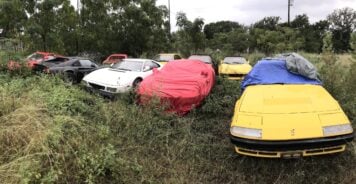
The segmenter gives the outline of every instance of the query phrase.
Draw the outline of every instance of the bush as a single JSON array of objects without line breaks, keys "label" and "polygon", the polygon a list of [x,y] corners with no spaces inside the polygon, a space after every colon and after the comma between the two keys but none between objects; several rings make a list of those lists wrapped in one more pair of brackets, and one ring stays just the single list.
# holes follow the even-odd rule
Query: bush
[{"label": "bush", "polygon": [[245,56],[252,66],[253,66],[260,60],[265,57],[266,57],[266,55],[261,53],[253,53],[244,55]]}]

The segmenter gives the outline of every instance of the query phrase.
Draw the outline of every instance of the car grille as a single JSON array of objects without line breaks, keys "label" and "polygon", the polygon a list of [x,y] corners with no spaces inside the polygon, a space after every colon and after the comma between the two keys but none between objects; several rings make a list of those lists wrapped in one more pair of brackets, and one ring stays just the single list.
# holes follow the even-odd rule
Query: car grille
[{"label": "car grille", "polygon": [[105,87],[103,86],[91,83],[89,83],[90,86],[95,89],[101,90],[105,90]]},{"label": "car grille", "polygon": [[232,77],[244,77],[246,75],[244,74],[230,74],[227,76]]}]

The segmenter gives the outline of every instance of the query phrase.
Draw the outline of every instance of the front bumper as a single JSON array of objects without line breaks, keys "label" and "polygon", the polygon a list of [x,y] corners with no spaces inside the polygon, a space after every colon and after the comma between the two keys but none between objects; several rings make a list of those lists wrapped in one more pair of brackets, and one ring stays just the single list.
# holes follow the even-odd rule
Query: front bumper
[{"label": "front bumper", "polygon": [[247,75],[245,74],[231,74],[221,73],[220,75],[225,78],[229,79],[230,80],[241,80]]},{"label": "front bumper", "polygon": [[230,136],[231,141],[235,146],[236,152],[240,154],[259,157],[277,158],[284,157],[293,157],[308,156],[328,154],[340,152],[344,151],[347,143],[352,141],[354,137],[355,136],[352,134],[330,137],[314,139],[297,140],[289,141],[272,141],[254,140]]},{"label": "front bumper", "polygon": [[104,97],[113,98],[114,98],[116,94],[114,93],[101,90],[92,88],[93,87],[86,86],[86,90],[90,92],[99,94]]},{"label": "front bumper", "polygon": [[128,92],[130,91],[131,87],[127,86],[124,86],[116,87],[117,91],[116,92],[112,92],[108,91],[107,90],[108,87],[104,86],[101,86],[101,88],[97,88],[93,87],[87,83],[84,83],[85,88],[89,91],[95,93],[97,93],[105,97],[113,98],[118,94]]}]

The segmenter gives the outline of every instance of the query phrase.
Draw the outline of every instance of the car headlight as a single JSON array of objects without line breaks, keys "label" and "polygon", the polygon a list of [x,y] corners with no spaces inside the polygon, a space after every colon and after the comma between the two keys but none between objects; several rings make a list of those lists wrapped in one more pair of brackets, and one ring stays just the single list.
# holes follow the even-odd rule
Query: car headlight
[{"label": "car headlight", "polygon": [[339,125],[327,126],[323,127],[323,135],[326,136],[337,135],[346,133],[350,133],[353,132],[353,128],[352,127],[350,124],[341,124],[343,125]]},{"label": "car headlight", "polygon": [[237,136],[256,138],[262,138],[262,131],[261,129],[247,128],[235,126],[234,126],[230,128],[230,132],[233,136]]}]

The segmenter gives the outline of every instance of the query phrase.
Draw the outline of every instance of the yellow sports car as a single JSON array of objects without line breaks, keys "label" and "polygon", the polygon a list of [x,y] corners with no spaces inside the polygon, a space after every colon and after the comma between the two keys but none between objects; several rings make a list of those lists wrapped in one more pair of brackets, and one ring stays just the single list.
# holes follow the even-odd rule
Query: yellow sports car
[{"label": "yellow sports car", "polygon": [[163,53],[156,55],[154,58],[154,60],[158,61],[161,65],[165,65],[168,62],[172,60],[178,60],[183,58],[178,54],[176,53]]},{"label": "yellow sports car", "polygon": [[344,151],[347,143],[353,140],[353,129],[350,122],[338,103],[322,86],[320,81],[316,79],[310,79],[301,75],[289,72],[286,67],[285,61],[281,60],[263,60],[258,63],[246,77],[242,83],[242,88],[243,92],[235,107],[235,111],[230,128],[231,140],[235,147],[236,152],[243,155],[272,158],[286,158],[319,155],[335,153]]},{"label": "yellow sports car", "polygon": [[237,80],[241,79],[248,73],[249,73],[252,67],[251,66],[244,57],[226,57],[221,63],[219,67],[219,75],[228,77],[228,79]]}]

